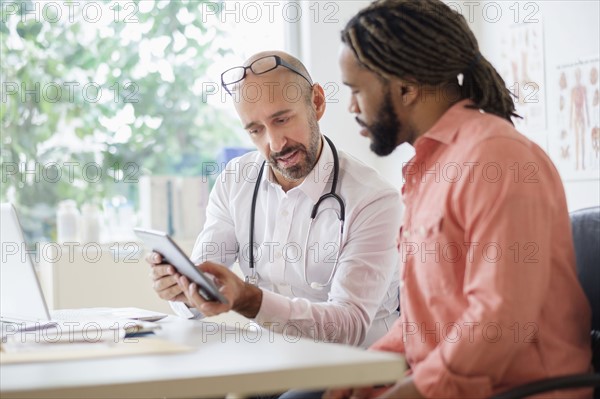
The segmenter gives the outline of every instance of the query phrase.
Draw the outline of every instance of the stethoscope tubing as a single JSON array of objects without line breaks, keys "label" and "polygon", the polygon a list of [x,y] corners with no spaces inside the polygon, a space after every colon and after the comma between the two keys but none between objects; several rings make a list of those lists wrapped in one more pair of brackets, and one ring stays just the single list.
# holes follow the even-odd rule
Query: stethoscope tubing
[{"label": "stethoscope tubing", "polygon": [[[335,199],[338,203],[340,207],[339,219],[340,221],[340,233],[335,264],[329,277],[325,284],[313,283],[309,283],[307,277],[307,257],[305,253],[304,258],[304,267],[303,272],[305,283],[315,289],[321,289],[330,284],[337,269],[345,220],[345,204],[343,200],[336,192],[339,175],[339,159],[337,150],[334,144],[327,136],[323,135],[330,147],[332,151],[334,162],[334,167],[332,184],[330,192],[325,194],[320,197],[313,207],[310,217],[311,219],[305,245],[305,252],[308,245],[308,240],[313,222],[317,215],[320,203],[329,198]],[[265,167],[266,161],[263,161],[256,180],[251,205],[249,236],[249,267],[251,271],[251,277],[246,276],[246,281],[255,284],[257,283],[254,254],[254,231],[256,204],[260,185]]]}]

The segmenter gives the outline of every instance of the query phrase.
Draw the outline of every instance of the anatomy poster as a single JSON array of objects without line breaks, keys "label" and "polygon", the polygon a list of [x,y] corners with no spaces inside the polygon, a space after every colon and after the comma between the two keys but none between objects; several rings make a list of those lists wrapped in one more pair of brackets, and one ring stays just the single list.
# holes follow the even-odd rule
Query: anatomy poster
[{"label": "anatomy poster", "polygon": [[513,119],[517,129],[539,144],[545,149],[547,144],[545,132],[546,126],[546,104],[543,26],[539,19],[536,23],[528,23],[514,24],[509,27],[501,42],[501,54],[499,61],[499,71],[507,86],[514,95],[516,111],[523,119]]},{"label": "anatomy poster", "polygon": [[558,100],[552,113],[554,120],[549,130],[549,153],[565,179],[597,178],[600,170],[600,135],[599,80],[600,56],[594,56],[586,59],[560,65],[556,68],[551,84],[556,85]]}]

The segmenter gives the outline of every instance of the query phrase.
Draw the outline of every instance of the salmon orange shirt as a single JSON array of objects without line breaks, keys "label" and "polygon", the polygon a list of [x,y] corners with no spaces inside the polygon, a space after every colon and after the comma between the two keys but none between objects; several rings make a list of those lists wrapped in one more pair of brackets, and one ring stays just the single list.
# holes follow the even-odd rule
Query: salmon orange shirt
[{"label": "salmon orange shirt", "polygon": [[[400,292],[401,316],[390,331],[370,348],[404,353],[418,390],[426,397],[462,398],[467,397],[487,397],[515,386],[543,378],[590,370],[590,307],[577,279],[570,221],[564,191],[559,174],[543,150],[518,132],[504,119],[466,106],[472,104],[465,99],[450,108],[433,127],[415,142],[416,155],[403,167],[405,215],[399,239],[401,284]],[[590,391],[575,391],[574,395],[585,395]]]}]

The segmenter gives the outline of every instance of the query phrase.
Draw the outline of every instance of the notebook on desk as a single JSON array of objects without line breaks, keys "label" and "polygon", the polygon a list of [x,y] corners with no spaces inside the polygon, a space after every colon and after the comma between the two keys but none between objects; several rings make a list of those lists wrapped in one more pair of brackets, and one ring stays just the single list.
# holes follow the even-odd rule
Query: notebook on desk
[{"label": "notebook on desk", "polygon": [[[56,336],[56,331],[72,333],[76,340],[79,333],[90,334],[105,331],[114,331],[115,336],[150,331],[159,327],[153,321],[160,320],[168,315],[135,308],[107,308],[67,309],[50,312],[26,245],[15,207],[9,203],[2,203],[0,207],[1,224],[0,273],[0,323],[2,327],[2,336],[19,331],[36,331],[42,329],[54,329],[52,337]],[[70,338],[69,333],[60,336]]]}]

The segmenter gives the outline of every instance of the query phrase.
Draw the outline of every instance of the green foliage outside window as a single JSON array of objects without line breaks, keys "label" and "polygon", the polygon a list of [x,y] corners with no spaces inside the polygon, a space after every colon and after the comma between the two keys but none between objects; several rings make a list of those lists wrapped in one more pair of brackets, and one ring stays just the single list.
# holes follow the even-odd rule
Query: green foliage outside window
[{"label": "green foliage outside window", "polygon": [[[136,202],[138,178],[143,174],[197,176],[203,173],[203,163],[212,162],[223,146],[239,144],[238,136],[233,133],[239,123],[228,114],[203,102],[205,82],[216,82],[218,77],[206,75],[208,65],[228,52],[213,43],[225,34],[217,27],[203,24],[201,1],[163,1],[95,2],[94,8],[82,9],[86,2],[74,3],[58,15],[55,8],[45,7],[43,2],[20,1],[8,4],[3,1],[0,28],[1,89],[0,118],[2,177],[0,199],[17,203],[29,240],[53,240],[56,204],[63,199],[75,199],[80,205],[84,202],[101,203],[102,199],[121,194]],[[94,22],[98,8],[103,15],[101,20]]]}]

